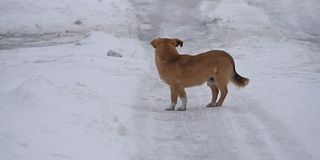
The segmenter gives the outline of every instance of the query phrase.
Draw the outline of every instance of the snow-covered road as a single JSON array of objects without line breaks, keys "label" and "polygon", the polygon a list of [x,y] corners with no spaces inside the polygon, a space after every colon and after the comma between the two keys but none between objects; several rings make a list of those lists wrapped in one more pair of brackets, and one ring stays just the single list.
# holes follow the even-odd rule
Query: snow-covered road
[{"label": "snow-covered road", "polygon": [[[320,2],[316,0],[303,1],[293,0],[273,0],[266,2],[259,0],[196,0],[192,1],[178,0],[123,0],[95,1],[77,0],[44,2],[40,0],[4,0],[0,8],[0,93],[0,157],[7,160],[30,159],[128,159],[139,160],[186,159],[190,160],[207,159],[235,160],[240,159],[283,160],[319,159],[320,137],[320,98],[320,32]],[[205,85],[187,89],[188,107],[185,112],[164,112],[170,101],[169,87],[160,80],[154,62],[154,50],[149,43],[153,38],[160,37],[176,37],[184,41],[184,46],[177,49],[181,53],[195,54],[214,49],[220,49],[228,52],[234,57],[238,73],[251,79],[247,88],[238,88],[230,83],[228,95],[222,107],[206,108],[206,104],[211,100],[210,89]],[[108,56],[108,52],[120,53],[122,58]]]},{"label": "snow-covered road", "polygon": [[[178,112],[169,113],[162,110],[169,104],[169,88],[162,82],[158,80],[155,67],[151,64],[151,70],[137,95],[144,95],[142,100],[137,102],[136,114],[141,115],[137,123],[139,139],[139,154],[142,159],[317,159],[318,155],[317,150],[318,146],[314,142],[320,140],[317,131],[319,118],[320,110],[316,107],[319,84],[319,44],[313,44],[319,41],[318,30],[313,26],[318,26],[319,15],[311,15],[310,9],[311,5],[317,6],[318,2],[307,4],[276,1],[272,2],[260,3],[253,1],[198,1],[186,2],[182,0],[172,1],[167,0],[161,1],[146,0],[135,4],[139,14],[140,22],[140,39],[149,41],[156,37],[178,37],[184,41],[184,47],[177,49],[182,53],[196,54],[211,49],[222,49],[231,53],[235,58],[239,73],[251,77],[251,83],[248,88],[240,89],[233,86],[223,107],[219,108],[206,108],[205,106],[210,100],[210,89],[204,85],[196,88],[187,89],[188,101],[188,110],[182,113]],[[148,46],[151,59],[153,58],[154,49]],[[296,8],[300,8],[300,14],[293,15]],[[291,8],[281,11],[288,3]],[[286,20],[287,15],[291,16],[295,19]],[[307,57],[302,59],[302,52]],[[304,19],[308,16],[312,21]],[[314,68],[306,71],[307,67]]]}]

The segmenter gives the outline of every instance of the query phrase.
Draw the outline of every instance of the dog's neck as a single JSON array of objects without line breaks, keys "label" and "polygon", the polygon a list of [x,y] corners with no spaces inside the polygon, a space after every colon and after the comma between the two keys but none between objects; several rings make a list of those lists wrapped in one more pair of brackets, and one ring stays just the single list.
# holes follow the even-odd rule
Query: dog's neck
[{"label": "dog's neck", "polygon": [[163,44],[156,48],[156,62],[164,63],[168,63],[176,61],[180,56],[178,52],[175,47],[170,44]]}]

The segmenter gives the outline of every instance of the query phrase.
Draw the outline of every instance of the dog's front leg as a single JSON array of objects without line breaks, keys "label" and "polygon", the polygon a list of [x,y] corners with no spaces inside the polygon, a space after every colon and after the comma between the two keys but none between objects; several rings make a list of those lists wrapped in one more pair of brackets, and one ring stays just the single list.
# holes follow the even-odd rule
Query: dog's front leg
[{"label": "dog's front leg", "polygon": [[187,98],[185,97],[180,97],[180,98],[182,102],[182,106],[177,109],[179,111],[185,111],[186,109]]},{"label": "dog's front leg", "polygon": [[178,94],[175,89],[171,86],[170,85],[171,97],[171,103],[170,107],[165,110],[166,111],[170,111],[174,110],[175,106],[177,103]]},{"label": "dog's front leg", "polygon": [[173,85],[174,90],[175,90],[182,102],[182,106],[177,109],[179,111],[185,111],[186,109],[187,104],[187,100],[186,93],[183,87],[179,84],[175,85]]}]

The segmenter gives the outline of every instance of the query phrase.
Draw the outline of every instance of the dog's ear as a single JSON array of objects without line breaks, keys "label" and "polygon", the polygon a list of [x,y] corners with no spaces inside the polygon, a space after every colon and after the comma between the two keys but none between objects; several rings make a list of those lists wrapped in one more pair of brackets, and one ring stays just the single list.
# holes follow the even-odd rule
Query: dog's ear
[{"label": "dog's ear", "polygon": [[155,39],[149,43],[154,47],[155,48],[156,48],[155,43],[156,39]]},{"label": "dog's ear", "polygon": [[183,45],[183,41],[179,39],[175,38],[172,40],[174,40],[176,44],[175,47],[178,47],[180,45],[181,48]]},{"label": "dog's ear", "polygon": [[155,49],[157,46],[158,41],[161,39],[160,37],[155,39],[151,42],[150,43]]}]

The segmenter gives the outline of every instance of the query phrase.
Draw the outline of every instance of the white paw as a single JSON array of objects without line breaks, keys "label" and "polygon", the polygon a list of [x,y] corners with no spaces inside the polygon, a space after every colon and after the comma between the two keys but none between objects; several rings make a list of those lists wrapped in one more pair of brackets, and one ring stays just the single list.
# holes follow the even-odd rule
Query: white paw
[{"label": "white paw", "polygon": [[173,108],[166,108],[165,111],[173,111],[175,109]]},{"label": "white paw", "polygon": [[210,103],[206,106],[209,107],[218,107],[217,103],[211,104],[213,103]]},{"label": "white paw", "polygon": [[176,110],[179,111],[185,111],[186,109],[187,108],[180,107]]}]

